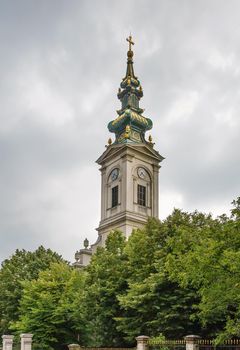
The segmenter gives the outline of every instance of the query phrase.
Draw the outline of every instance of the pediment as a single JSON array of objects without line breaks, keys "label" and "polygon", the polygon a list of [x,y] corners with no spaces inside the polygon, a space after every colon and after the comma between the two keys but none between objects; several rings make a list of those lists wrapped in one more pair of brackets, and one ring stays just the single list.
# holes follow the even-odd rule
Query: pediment
[{"label": "pediment", "polygon": [[114,144],[110,146],[108,146],[106,150],[103,153],[96,161],[100,165],[104,162],[119,155],[121,153],[126,152],[126,153],[132,150],[134,153],[138,152],[148,156],[155,159],[156,161],[160,162],[165,158],[160,155],[158,151],[157,151],[151,146],[147,144],[142,143],[140,144]]},{"label": "pediment", "polygon": [[133,149],[135,152],[137,151],[144,154],[152,157],[153,158],[154,158],[160,162],[165,158],[159,154],[159,152],[154,149],[153,146],[151,146],[147,144],[133,144],[135,145],[130,144],[129,146],[128,144],[129,149]]},{"label": "pediment", "polygon": [[117,154],[123,150],[126,146],[123,144],[118,144],[114,145],[114,144],[110,146],[107,146],[107,148],[102,154],[96,161],[96,163],[100,164],[107,159],[112,157],[117,156]]}]

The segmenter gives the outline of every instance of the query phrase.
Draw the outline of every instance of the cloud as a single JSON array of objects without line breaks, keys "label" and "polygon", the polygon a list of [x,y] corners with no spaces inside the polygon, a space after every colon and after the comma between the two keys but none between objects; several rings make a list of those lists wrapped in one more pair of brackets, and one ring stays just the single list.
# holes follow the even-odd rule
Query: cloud
[{"label": "cloud", "polygon": [[34,249],[41,244],[58,251],[70,260],[87,235],[92,243],[96,238],[95,228],[100,220],[100,174],[94,162],[104,150],[108,136],[107,123],[115,117],[120,104],[116,96],[118,87],[126,69],[126,37],[131,30],[135,41],[134,50],[134,67],[143,87],[144,97],[141,101],[141,106],[146,109],[145,115],[153,120],[154,125],[152,133],[156,147],[165,158],[162,164],[160,179],[160,215],[163,219],[176,206],[188,211],[197,209],[218,215],[229,209],[231,200],[239,195],[240,149],[239,127],[240,93],[239,64],[240,48],[238,15],[240,8],[238,0],[229,2],[222,1],[173,1],[141,0],[114,2],[109,0],[97,1],[57,0],[34,3],[24,0],[19,3],[11,1],[0,4],[0,35],[2,52],[0,67],[1,80],[0,85],[0,234],[1,244],[0,259],[4,259],[17,248]]}]

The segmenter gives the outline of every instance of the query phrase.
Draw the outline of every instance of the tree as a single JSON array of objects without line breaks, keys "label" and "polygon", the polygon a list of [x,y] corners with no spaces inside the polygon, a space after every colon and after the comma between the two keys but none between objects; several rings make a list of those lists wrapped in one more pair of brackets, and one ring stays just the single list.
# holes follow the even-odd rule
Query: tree
[{"label": "tree", "polygon": [[20,315],[19,320],[11,325],[11,328],[20,332],[29,332],[34,334],[35,343],[41,348],[59,348],[65,344],[76,342],[84,335],[81,309],[79,309],[79,301],[83,294],[85,277],[84,273],[74,269],[64,263],[52,263],[49,269],[40,272],[37,280],[23,282],[24,289],[20,304]]},{"label": "tree", "polygon": [[[169,238],[174,232],[169,225],[169,220],[165,222],[161,222],[153,218],[148,220],[147,225],[142,229],[135,230],[129,239],[126,247],[126,251],[129,266],[128,289],[124,295],[119,296],[120,303],[125,312],[124,316],[118,319],[118,329],[122,330],[126,335],[126,339],[133,341],[138,334],[146,334],[152,336],[157,336],[161,333],[168,337],[178,337],[184,335],[189,331],[195,332],[198,325],[189,318],[192,311],[191,306],[196,300],[194,292],[191,288],[180,288],[176,282],[169,281],[168,274],[164,267],[167,254],[167,242]],[[176,220],[177,212],[172,215],[172,221]],[[184,222],[184,218],[180,215],[180,219]]]},{"label": "tree", "polygon": [[125,248],[125,239],[121,232],[116,231],[110,233],[107,238],[105,248],[98,248],[96,254],[93,255],[91,262],[87,269],[87,273],[85,289],[85,320],[87,327],[88,342],[87,345],[97,347],[101,346],[108,347],[112,347],[123,346],[125,343],[122,332],[117,330],[115,318],[119,317],[122,312],[118,299],[118,296],[125,292],[127,285],[126,281],[127,271],[127,263],[124,250]]},{"label": "tree", "polygon": [[57,348],[66,343],[79,342],[83,345],[97,347],[101,346],[112,347],[132,345],[139,334],[146,334],[156,338],[160,333],[169,338],[181,337],[189,333],[215,337],[219,340],[231,336],[240,336],[240,198],[234,201],[231,217],[223,215],[215,219],[210,215],[206,215],[198,212],[188,213],[175,209],[172,214],[163,221],[150,218],[145,228],[134,230],[127,242],[121,232],[116,231],[109,234],[104,247],[98,248],[89,265],[84,271],[75,270],[54,253],[41,247],[37,252],[31,253],[19,250],[11,259],[5,261],[0,272],[0,302],[1,318],[7,326],[19,332],[33,332],[36,340],[42,348]]},{"label": "tree", "polygon": [[240,295],[239,291],[240,281],[240,198],[233,202],[234,206],[230,219],[225,214],[216,219],[196,212],[189,216],[196,230],[188,231],[178,228],[177,234],[168,241],[170,251],[167,259],[166,266],[172,280],[179,283],[183,287],[190,286],[194,286],[197,290],[200,300],[197,306],[198,311],[197,316],[203,325],[207,328],[210,335],[217,336],[218,340],[233,336],[240,336]]},{"label": "tree", "polygon": [[45,249],[44,247],[40,246],[36,251],[30,252],[23,250],[16,250],[15,254],[10,258],[3,261],[0,271],[0,329],[3,334],[9,331],[9,326],[11,321],[16,321],[19,316],[19,302],[21,298],[23,290],[22,281],[30,281],[37,278],[40,271],[47,269],[50,265],[51,262],[58,262],[63,261],[62,257],[49,249]]}]

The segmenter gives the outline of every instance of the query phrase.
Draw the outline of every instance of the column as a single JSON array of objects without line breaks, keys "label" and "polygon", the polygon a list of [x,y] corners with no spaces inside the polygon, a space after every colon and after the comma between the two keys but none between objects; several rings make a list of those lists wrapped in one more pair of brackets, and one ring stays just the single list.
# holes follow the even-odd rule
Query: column
[{"label": "column", "polygon": [[159,172],[160,166],[156,164],[153,164],[153,170],[152,189],[152,216],[158,218],[159,218]]},{"label": "column", "polygon": [[149,348],[148,342],[149,338],[150,337],[146,336],[143,335],[141,336],[136,337],[137,343],[137,350],[148,350]]},{"label": "column", "polygon": [[107,197],[108,193],[107,192],[108,190],[106,178],[106,167],[101,167],[100,172],[101,170],[101,220],[105,219],[106,217],[106,211],[108,207],[107,204]]},{"label": "column", "polygon": [[12,350],[13,342],[13,340],[14,336],[12,335],[3,335],[2,338],[2,342],[3,346],[2,350]]},{"label": "column", "polygon": [[32,348],[32,340],[33,334],[29,334],[25,333],[27,334],[22,334],[20,335],[21,341],[21,350],[31,350]]},{"label": "column", "polygon": [[189,335],[184,338],[186,341],[186,350],[199,350],[199,342],[198,342],[201,337],[197,335]]}]

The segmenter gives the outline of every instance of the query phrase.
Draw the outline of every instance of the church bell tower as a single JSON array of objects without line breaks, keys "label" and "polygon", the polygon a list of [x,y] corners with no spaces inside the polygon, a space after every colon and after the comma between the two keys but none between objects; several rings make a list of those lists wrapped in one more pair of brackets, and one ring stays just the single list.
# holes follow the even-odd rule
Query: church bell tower
[{"label": "church bell tower", "polygon": [[127,39],[129,46],[127,54],[127,65],[126,74],[121,83],[117,94],[118,98],[121,102],[121,109],[117,111],[117,117],[108,124],[108,130],[116,135],[114,142],[109,139],[107,148],[97,160],[97,162],[100,166],[101,176],[101,219],[98,229],[98,239],[96,243],[91,246],[93,253],[97,246],[104,246],[106,238],[111,231],[116,229],[121,230],[126,237],[130,236],[133,229],[142,227],[147,221],[148,217],[158,217],[159,203],[158,193],[159,185],[159,164],[164,158],[154,148],[151,136],[146,141],[145,133],[152,128],[152,121],[143,115],[144,110],[139,106],[139,102],[143,95],[143,91],[139,79],[135,75],[133,65],[133,55],[132,47],[134,44],[130,35]]}]

